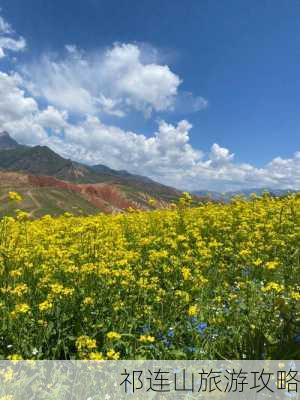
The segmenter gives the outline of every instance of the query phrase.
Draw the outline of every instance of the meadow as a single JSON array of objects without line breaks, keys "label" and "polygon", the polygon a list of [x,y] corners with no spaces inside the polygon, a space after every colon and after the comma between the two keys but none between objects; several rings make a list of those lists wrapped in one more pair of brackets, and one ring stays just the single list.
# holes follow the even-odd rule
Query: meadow
[{"label": "meadow", "polygon": [[[14,218],[6,216],[0,220],[0,358],[5,359],[272,359],[300,359],[300,198],[294,194],[278,200],[267,195],[247,201],[237,197],[229,204],[206,203],[190,208],[191,198],[186,193],[178,204],[168,209],[145,212],[133,210],[117,215],[95,215],[88,217],[75,217],[69,214],[54,218],[48,215],[32,222],[25,212],[19,211]],[[11,195],[12,200],[18,200],[18,196]]]}]

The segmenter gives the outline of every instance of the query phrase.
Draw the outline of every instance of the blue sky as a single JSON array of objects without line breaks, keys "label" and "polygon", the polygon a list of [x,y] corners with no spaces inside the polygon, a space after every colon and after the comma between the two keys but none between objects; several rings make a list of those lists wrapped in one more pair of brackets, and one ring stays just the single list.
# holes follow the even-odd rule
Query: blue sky
[{"label": "blue sky", "polygon": [[4,55],[0,60],[0,70],[7,75],[3,91],[12,88],[12,79],[27,106],[26,111],[8,119],[2,118],[2,126],[21,142],[31,144],[44,143],[64,155],[89,163],[103,163],[115,168],[121,168],[147,175],[164,183],[183,188],[225,190],[254,186],[264,186],[300,189],[300,79],[299,75],[300,55],[300,1],[251,1],[157,1],[41,0],[1,0],[2,19],[11,25],[10,32],[3,32],[3,37],[9,37],[18,42],[23,38],[27,44],[17,49],[3,46]]}]

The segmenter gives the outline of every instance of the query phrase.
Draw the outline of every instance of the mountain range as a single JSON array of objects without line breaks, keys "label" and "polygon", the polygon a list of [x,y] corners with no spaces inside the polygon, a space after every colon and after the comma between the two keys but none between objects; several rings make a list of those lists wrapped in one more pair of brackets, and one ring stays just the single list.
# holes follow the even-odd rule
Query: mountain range
[{"label": "mountain range", "polygon": [[[176,189],[161,184],[143,176],[132,174],[124,170],[115,170],[101,164],[92,166],[85,165],[63,157],[56,153],[47,146],[27,146],[19,144],[6,132],[0,132],[0,217],[4,215],[14,215],[16,206],[10,202],[7,195],[9,191],[17,191],[24,197],[18,207],[29,212],[33,217],[39,217],[45,214],[58,215],[64,212],[70,212],[76,215],[83,215],[99,213],[101,211],[109,213],[122,211],[131,208],[146,210],[156,208],[166,207],[173,202],[177,202],[182,192]],[[260,195],[266,191],[275,196],[283,196],[291,192],[287,190],[277,190],[265,188],[254,188],[244,190],[221,193],[216,191],[208,191],[202,190],[192,192],[195,202],[205,201],[229,202],[235,195],[242,195],[247,198],[253,193]],[[148,202],[151,198],[155,202]]]},{"label": "mountain range", "polygon": [[294,190],[282,189],[275,189],[264,187],[266,188],[251,188],[242,190],[232,191],[228,191],[223,193],[215,191],[204,191],[206,190],[198,191],[194,191],[193,194],[197,196],[208,198],[214,201],[225,202],[229,202],[233,197],[238,196],[242,196],[246,198],[250,198],[252,194],[256,194],[258,196],[262,196],[265,192],[269,193],[272,197],[280,197],[288,195],[288,194],[298,192]]},{"label": "mountain range", "polygon": [[[101,211],[108,212],[121,211],[130,207],[140,209],[148,209],[166,206],[180,197],[181,192],[175,189],[156,182],[146,177],[112,169],[104,165],[88,166],[62,157],[46,146],[36,146],[32,147],[21,145],[14,140],[7,132],[0,132],[0,215],[13,213],[12,205],[7,198],[6,192],[16,190],[23,196],[24,200],[19,207],[28,211],[36,217],[49,213],[56,215],[66,211],[76,214],[89,214]],[[154,199],[154,204],[149,204],[150,199]]]}]

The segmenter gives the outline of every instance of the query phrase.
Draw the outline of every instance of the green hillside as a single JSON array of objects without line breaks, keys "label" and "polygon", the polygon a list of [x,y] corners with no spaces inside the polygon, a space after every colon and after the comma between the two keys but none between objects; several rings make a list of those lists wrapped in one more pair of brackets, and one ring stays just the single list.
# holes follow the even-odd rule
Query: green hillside
[{"label": "green hillside", "polygon": [[21,209],[29,213],[34,218],[38,218],[46,214],[50,214],[56,216],[64,213],[65,212],[69,212],[76,215],[82,215],[95,214],[100,212],[100,210],[81,196],[78,194],[68,190],[53,188],[19,188],[21,187],[14,188],[10,187],[9,190],[16,190],[24,199],[19,203],[15,203],[8,200],[8,188],[0,188],[0,217],[6,216],[15,216],[16,209]]}]

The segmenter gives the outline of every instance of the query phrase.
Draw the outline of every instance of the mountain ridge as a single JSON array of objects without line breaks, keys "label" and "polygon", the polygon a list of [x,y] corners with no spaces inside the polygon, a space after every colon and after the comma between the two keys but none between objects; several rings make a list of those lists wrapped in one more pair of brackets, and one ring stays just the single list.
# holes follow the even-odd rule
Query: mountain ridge
[{"label": "mountain ridge", "polygon": [[5,150],[14,149],[20,146],[17,141],[16,141],[5,131],[1,132],[0,133],[0,150]]},{"label": "mountain ridge", "polygon": [[[98,209],[105,212],[121,211],[131,207],[139,209],[149,209],[168,206],[171,202],[177,202],[182,192],[154,181],[146,177],[129,173],[123,170],[118,171],[101,164],[90,166],[62,157],[47,146],[24,146],[19,144],[6,133],[1,134],[0,138],[4,138],[0,147],[0,189],[11,190],[16,188],[33,198],[40,197],[39,201],[33,201],[34,204],[39,203],[47,210],[48,195],[53,197],[54,192],[57,199],[60,195],[72,203],[72,193],[78,204],[83,198],[83,207],[89,212]],[[150,199],[155,200],[156,207],[148,203]],[[58,206],[57,211],[64,211],[66,207]],[[84,202],[88,202],[92,207],[86,207]],[[2,190],[2,197],[8,200]],[[23,185],[15,184],[19,180]],[[41,210],[35,213],[41,215]],[[28,207],[29,211],[32,205]]]},{"label": "mountain ridge", "polygon": [[59,179],[66,180],[77,183],[98,183],[111,181],[116,184],[126,184],[130,183],[139,186],[147,184],[162,190],[169,190],[177,194],[181,193],[180,191],[171,187],[164,185],[144,176],[140,175],[132,174],[124,170],[118,171],[101,164],[90,166],[62,157],[47,146],[36,145],[32,147],[20,145],[6,133],[6,137],[10,138],[15,144],[14,148],[3,149],[0,145],[0,169],[8,171],[20,171],[26,173],[37,175],[53,176]]}]

